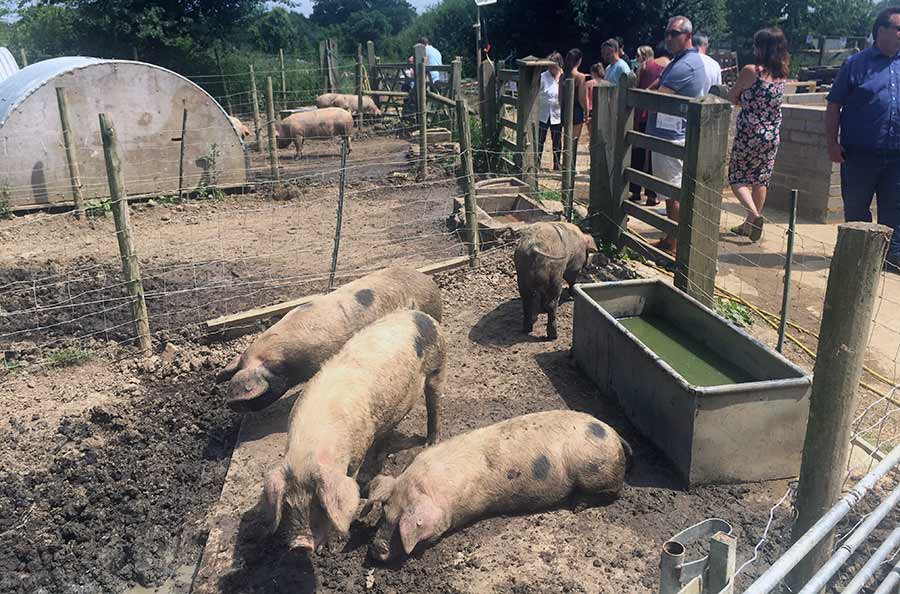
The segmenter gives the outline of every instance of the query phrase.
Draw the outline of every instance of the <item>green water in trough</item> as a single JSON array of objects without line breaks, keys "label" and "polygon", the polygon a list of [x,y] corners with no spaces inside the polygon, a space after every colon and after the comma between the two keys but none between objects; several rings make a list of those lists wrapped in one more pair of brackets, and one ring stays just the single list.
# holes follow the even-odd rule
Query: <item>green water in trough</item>
[{"label": "green water in trough", "polygon": [[744,383],[754,381],[747,373],[665,319],[650,315],[620,318],[618,322],[639,339],[647,348],[655,353],[683,377],[691,385],[704,387]]}]

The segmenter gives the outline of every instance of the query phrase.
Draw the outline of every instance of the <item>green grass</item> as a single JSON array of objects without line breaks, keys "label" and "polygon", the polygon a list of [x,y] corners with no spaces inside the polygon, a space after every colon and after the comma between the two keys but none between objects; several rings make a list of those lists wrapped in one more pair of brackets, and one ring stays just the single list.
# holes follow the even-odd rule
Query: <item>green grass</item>
[{"label": "green grass", "polygon": [[3,371],[10,373],[15,373],[21,370],[25,367],[20,361],[9,361],[4,359],[2,363]]},{"label": "green grass", "polygon": [[750,327],[753,323],[753,317],[750,310],[744,305],[732,300],[716,296],[714,308],[717,314],[739,327]]},{"label": "green grass", "polygon": [[47,359],[48,365],[54,367],[65,367],[79,365],[90,359],[94,355],[91,351],[75,347],[67,347],[51,352]]}]

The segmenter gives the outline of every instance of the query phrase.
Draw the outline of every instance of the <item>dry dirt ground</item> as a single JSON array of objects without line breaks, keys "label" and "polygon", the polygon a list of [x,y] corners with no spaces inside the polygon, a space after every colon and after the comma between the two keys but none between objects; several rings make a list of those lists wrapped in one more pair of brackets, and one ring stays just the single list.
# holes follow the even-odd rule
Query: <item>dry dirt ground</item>
[{"label": "dry dirt ground", "polygon": [[[131,335],[110,216],[76,224],[63,215],[36,214],[0,224],[0,241],[11,248],[0,253],[0,330],[6,374],[0,377],[0,594],[85,594],[117,592],[187,591],[209,529],[209,514],[219,496],[241,418],[225,409],[223,394],[212,378],[230,356],[246,346],[253,335],[224,343],[205,343],[196,323],[215,316],[321,290],[330,257],[336,188],[328,182],[275,192],[177,205],[136,206],[132,217],[151,313],[155,355],[139,361],[122,345]],[[523,413],[562,408],[590,411],[614,426],[634,446],[636,462],[623,495],[611,504],[575,513],[566,507],[537,514],[487,519],[449,535],[402,564],[373,566],[365,558],[366,526],[354,524],[349,541],[312,555],[287,550],[275,539],[256,543],[233,572],[221,576],[221,591],[234,592],[655,592],[659,547],[673,534],[706,517],[721,517],[733,523],[739,540],[738,562],[748,558],[767,523],[770,507],[785,493],[786,482],[682,489],[664,457],[630,427],[618,408],[578,372],[568,355],[572,320],[572,302],[561,305],[559,341],[547,342],[518,332],[520,310],[509,252],[496,252],[475,272],[464,270],[438,275],[445,302],[450,368],[442,409],[442,433],[447,436]],[[341,253],[341,279],[392,263],[422,264],[462,253],[443,225],[456,185],[446,180],[424,185],[380,175],[352,181]],[[381,453],[381,470],[397,475],[419,450],[425,411],[416,407]],[[768,564],[785,542],[792,511],[787,504],[775,510],[770,540],[737,582],[742,586]],[[628,273],[615,264],[593,273],[607,280]],[[65,344],[77,348],[78,357],[52,356]]]}]

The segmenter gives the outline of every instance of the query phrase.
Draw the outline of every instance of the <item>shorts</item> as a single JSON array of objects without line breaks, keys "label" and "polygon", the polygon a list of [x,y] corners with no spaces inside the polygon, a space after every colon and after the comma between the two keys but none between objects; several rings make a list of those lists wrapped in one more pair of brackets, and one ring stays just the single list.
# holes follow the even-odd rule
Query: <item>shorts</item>
[{"label": "shorts", "polygon": [[[683,165],[683,160],[675,158],[652,151],[652,168],[654,176],[669,183],[680,187],[682,183]],[[668,196],[660,194],[666,198],[678,200],[681,196]],[[683,139],[673,141],[683,146],[685,141]]]}]

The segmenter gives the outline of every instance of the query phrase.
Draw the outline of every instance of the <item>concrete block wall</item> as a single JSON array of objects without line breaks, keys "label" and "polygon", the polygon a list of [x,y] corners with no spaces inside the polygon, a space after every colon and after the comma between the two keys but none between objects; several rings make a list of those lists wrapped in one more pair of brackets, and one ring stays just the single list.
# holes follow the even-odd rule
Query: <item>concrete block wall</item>
[{"label": "concrete block wall", "polygon": [[826,149],[824,115],[825,105],[805,105],[785,104],[782,108],[783,120],[781,131],[781,142],[772,179],[770,183],[766,207],[788,211],[791,189],[799,189],[798,216],[806,220],[822,223],[843,221],[840,179],[840,165],[831,163]]}]

